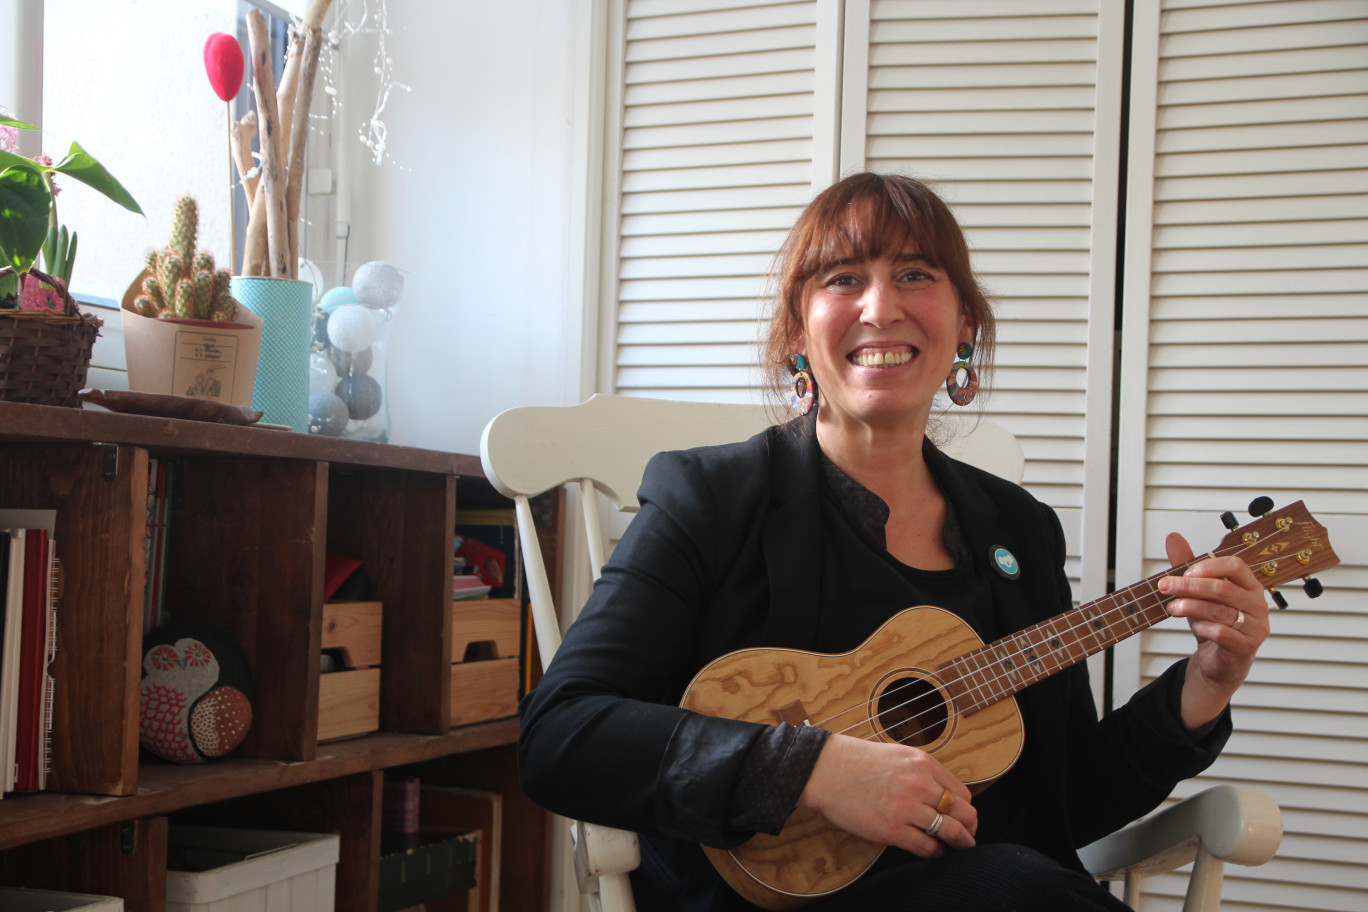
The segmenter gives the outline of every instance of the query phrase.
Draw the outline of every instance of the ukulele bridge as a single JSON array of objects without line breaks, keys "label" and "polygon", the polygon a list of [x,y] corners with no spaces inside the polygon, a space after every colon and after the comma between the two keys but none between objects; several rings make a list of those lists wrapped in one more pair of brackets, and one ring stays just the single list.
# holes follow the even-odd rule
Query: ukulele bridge
[{"label": "ukulele bridge", "polygon": [[808,713],[802,702],[797,700],[773,710],[773,714],[777,722],[781,723],[785,722],[795,727],[811,726]]}]

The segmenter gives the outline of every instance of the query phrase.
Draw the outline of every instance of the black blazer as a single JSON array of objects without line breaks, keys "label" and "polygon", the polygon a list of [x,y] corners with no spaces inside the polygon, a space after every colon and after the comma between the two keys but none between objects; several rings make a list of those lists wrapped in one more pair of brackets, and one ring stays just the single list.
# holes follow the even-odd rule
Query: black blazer
[{"label": "black blazer", "polygon": [[[733,846],[753,834],[730,825],[726,807],[742,758],[762,728],[755,724],[697,716],[676,706],[696,670],[723,653],[757,645],[830,652],[850,647],[814,642],[822,597],[820,453],[811,421],[775,426],[743,443],[660,454],[649,463],[638,495],[643,509],[630,525],[541,683],[523,700],[519,764],[522,785],[532,799],[563,815],[683,842],[646,848],[641,877],[659,879],[682,908],[710,908],[718,880],[693,844]],[[1230,730],[1226,718],[1201,742],[1193,742],[1177,717],[1181,663],[1099,723],[1082,662],[1018,694],[1027,744],[1017,765],[991,788],[1021,790],[1015,818],[997,821],[995,837],[1030,845],[1072,867],[1080,867],[1074,850],[1155,808],[1177,783],[1211,764]],[[1054,512],[1016,485],[945,456],[928,444],[924,450],[939,484],[955,506],[973,560],[988,571],[998,622],[1009,633],[1070,608],[1062,528]],[[1001,545],[1018,557],[1022,575],[1010,581],[988,568],[991,551]],[[856,645],[873,631],[851,631]]]}]

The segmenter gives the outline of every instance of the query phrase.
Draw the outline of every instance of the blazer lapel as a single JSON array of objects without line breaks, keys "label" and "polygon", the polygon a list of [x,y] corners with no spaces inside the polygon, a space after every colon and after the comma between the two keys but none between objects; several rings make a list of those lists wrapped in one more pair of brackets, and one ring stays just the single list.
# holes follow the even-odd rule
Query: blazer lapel
[{"label": "blazer lapel", "polygon": [[1020,579],[1008,579],[997,569],[993,554],[999,548],[1006,548],[1018,559],[1029,543],[1019,541],[998,505],[974,479],[964,464],[947,457],[928,442],[924,447],[924,454],[944,492],[955,505],[962,531],[976,567],[989,580],[1000,637],[1016,632],[1029,624],[1031,616],[1030,605],[1025,586]]},{"label": "blazer lapel", "polygon": [[818,618],[821,507],[818,462],[819,451],[816,436],[814,415],[805,420],[794,420],[770,430],[770,464],[771,504],[764,523],[762,539],[770,590],[770,603],[765,625],[765,645],[811,650],[816,633]]}]

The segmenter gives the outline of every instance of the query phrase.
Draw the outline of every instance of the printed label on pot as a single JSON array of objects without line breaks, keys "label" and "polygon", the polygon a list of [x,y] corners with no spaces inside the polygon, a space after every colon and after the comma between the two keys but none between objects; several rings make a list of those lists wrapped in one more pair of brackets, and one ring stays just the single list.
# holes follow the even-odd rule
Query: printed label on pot
[{"label": "printed label on pot", "polygon": [[175,361],[173,370],[172,391],[173,395],[230,402],[234,389],[239,339],[237,335],[181,331],[176,333]]}]

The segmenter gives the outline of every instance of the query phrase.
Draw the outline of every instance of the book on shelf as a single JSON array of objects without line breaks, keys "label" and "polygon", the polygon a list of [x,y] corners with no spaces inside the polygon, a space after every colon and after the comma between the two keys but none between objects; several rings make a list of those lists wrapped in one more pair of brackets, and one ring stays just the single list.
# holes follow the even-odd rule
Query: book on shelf
[{"label": "book on shelf", "polygon": [[421,787],[419,801],[421,828],[427,832],[458,831],[474,828],[481,833],[476,864],[476,884],[468,894],[467,912],[498,912],[500,895],[502,828],[502,796],[496,792],[469,788],[425,785]]},{"label": "book on shelf", "polygon": [[3,601],[0,605],[0,649],[0,794],[14,790],[15,742],[17,727],[20,639],[22,622],[25,529],[2,529],[0,533],[0,550],[3,554],[3,564],[0,569],[4,574]]},{"label": "book on shelf", "polygon": [[162,624],[164,614],[163,607],[172,478],[171,466],[163,459],[149,456],[149,472],[146,517],[145,552],[144,633],[149,632]]},{"label": "book on shelf", "polygon": [[[54,534],[55,510],[4,510],[0,512],[0,527],[23,533],[18,636],[12,639],[11,615],[14,605],[7,596],[13,591],[7,584],[5,663],[3,679],[7,684],[17,665],[17,684],[13,689],[12,715],[14,720],[13,765],[6,765],[6,780],[12,770],[13,779],[9,787],[16,791],[44,790],[49,770],[55,683],[49,669],[56,650],[56,604],[58,592],[58,569]],[[16,538],[11,534],[11,553]],[[12,575],[15,564],[8,565]]]},{"label": "book on shelf", "polygon": [[514,510],[503,508],[457,510],[455,551],[452,570],[456,576],[468,571],[479,577],[492,590],[487,595],[492,598],[519,598],[521,594],[521,570]]}]

